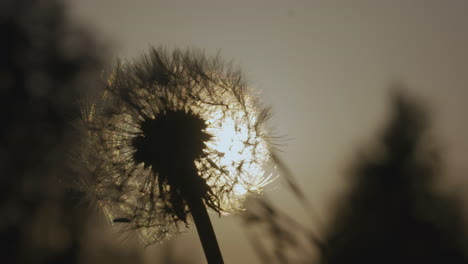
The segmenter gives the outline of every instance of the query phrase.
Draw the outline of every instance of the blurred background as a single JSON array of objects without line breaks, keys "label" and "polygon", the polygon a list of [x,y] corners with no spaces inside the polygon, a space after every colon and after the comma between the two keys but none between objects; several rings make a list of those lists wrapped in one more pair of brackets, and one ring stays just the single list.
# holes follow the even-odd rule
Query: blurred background
[{"label": "blurred background", "polygon": [[[1,252],[5,263],[186,263],[203,263],[203,253],[194,229],[161,245],[144,246],[132,238],[115,233],[96,208],[82,201],[82,194],[72,188],[80,166],[72,162],[80,155],[75,149],[78,136],[74,125],[80,114],[78,98],[93,92],[100,83],[101,70],[118,57],[133,58],[147,51],[151,45],[163,45],[169,48],[198,47],[211,56],[218,52],[243,70],[252,87],[261,91],[265,104],[272,106],[274,134],[278,136],[279,157],[289,171],[279,170],[280,178],[266,188],[266,200],[252,203],[252,208],[247,215],[212,219],[226,263],[306,263],[377,262],[424,263],[430,255],[416,252],[436,252],[431,259],[446,263],[466,263],[465,219],[468,160],[468,125],[465,106],[468,96],[467,1],[400,0],[392,1],[204,1],[100,0],[96,1],[14,0],[0,2],[0,104],[3,121],[0,143],[0,211]],[[303,196],[290,186],[299,186]]]}]

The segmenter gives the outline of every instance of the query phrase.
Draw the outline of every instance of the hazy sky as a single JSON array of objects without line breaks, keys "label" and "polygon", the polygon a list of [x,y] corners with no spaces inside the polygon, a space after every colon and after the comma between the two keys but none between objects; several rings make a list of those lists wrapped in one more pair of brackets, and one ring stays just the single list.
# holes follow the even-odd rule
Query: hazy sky
[{"label": "hazy sky", "polygon": [[[282,137],[283,158],[297,176],[312,202],[322,217],[327,217],[327,209],[344,185],[344,173],[349,162],[363,143],[370,141],[385,120],[385,113],[388,108],[389,82],[396,80],[402,81],[409,87],[410,93],[431,105],[437,135],[451,169],[449,173],[452,182],[468,183],[461,173],[468,170],[468,122],[467,118],[468,80],[468,1],[429,0],[307,1],[224,1],[88,0],[68,0],[74,15],[82,23],[92,27],[101,39],[109,41],[112,56],[134,57],[146,51],[150,45],[164,45],[168,47],[196,47],[204,49],[208,55],[220,51],[224,58],[231,59],[244,70],[252,87],[261,90],[265,102],[273,107],[275,133]],[[226,263],[258,263],[256,258],[235,218],[229,217],[214,222]],[[302,219],[303,214],[283,188],[272,188],[269,194],[278,206],[286,207],[293,216]],[[198,240],[190,235],[183,235],[182,240],[195,248],[194,254],[202,254]]]}]

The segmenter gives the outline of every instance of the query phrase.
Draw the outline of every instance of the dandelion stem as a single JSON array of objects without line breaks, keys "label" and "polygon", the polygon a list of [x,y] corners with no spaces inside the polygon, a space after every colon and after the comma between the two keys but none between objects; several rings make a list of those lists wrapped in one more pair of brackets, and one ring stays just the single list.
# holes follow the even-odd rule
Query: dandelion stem
[{"label": "dandelion stem", "polygon": [[224,262],[221,253],[214,230],[210,219],[208,215],[206,207],[201,198],[202,197],[187,197],[186,200],[190,210],[197,229],[200,240],[202,244],[203,248],[208,264],[223,264]]}]

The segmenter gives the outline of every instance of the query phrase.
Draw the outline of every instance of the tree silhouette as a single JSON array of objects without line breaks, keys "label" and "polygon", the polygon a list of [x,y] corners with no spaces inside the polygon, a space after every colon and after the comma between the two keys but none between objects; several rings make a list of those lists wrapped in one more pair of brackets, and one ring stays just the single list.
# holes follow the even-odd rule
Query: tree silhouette
[{"label": "tree silhouette", "polygon": [[[468,263],[468,258],[465,252],[467,239],[462,200],[458,194],[446,195],[437,190],[438,177],[442,174],[440,158],[434,142],[429,133],[429,122],[427,113],[422,106],[402,93],[397,91],[392,98],[392,117],[375,144],[371,144],[371,150],[356,161],[349,176],[350,186],[335,208],[333,217],[321,233],[317,235],[309,225],[303,225],[266,199],[262,198],[253,203],[244,216],[250,239],[262,263],[325,263],[329,264],[358,263]],[[284,163],[276,161],[289,190],[295,196],[306,212],[314,211],[304,194],[307,190],[302,190]]]},{"label": "tree silhouette", "polygon": [[76,101],[88,82],[100,67],[100,59],[95,52],[97,45],[89,34],[69,23],[62,4],[54,0],[33,1],[27,0],[14,0],[0,2],[0,93],[0,110],[2,123],[0,133],[0,263],[73,263],[77,257],[78,239],[84,217],[83,211],[78,209],[72,195],[65,195],[64,186],[58,182],[66,176],[73,177],[74,173],[71,167],[67,164],[66,159],[76,138],[70,126],[73,120],[79,117],[79,107]]},{"label": "tree silhouette", "polygon": [[338,206],[334,217],[325,236],[326,250],[322,251],[322,258],[325,263],[337,264],[344,263],[467,263],[466,246],[466,235],[462,209],[458,198],[440,194],[435,188],[437,178],[441,173],[438,155],[428,131],[428,117],[423,107],[399,93],[393,97],[393,110],[390,122],[384,130],[378,143],[374,145],[370,155],[362,158],[355,164],[351,174],[351,187]]}]

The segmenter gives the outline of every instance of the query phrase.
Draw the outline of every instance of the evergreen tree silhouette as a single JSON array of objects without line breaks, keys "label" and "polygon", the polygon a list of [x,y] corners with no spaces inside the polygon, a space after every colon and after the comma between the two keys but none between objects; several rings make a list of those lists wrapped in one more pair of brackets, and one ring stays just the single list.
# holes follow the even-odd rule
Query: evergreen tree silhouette
[{"label": "evergreen tree silhouette", "polygon": [[468,263],[466,252],[466,234],[461,203],[457,196],[443,195],[436,190],[436,182],[441,173],[438,154],[428,133],[429,125],[427,113],[422,106],[400,93],[396,93],[393,99],[392,117],[371,154],[358,160],[351,173],[351,187],[342,199],[336,210],[335,215],[325,234],[324,242],[326,246],[322,253],[322,262],[332,264],[359,263]]}]

